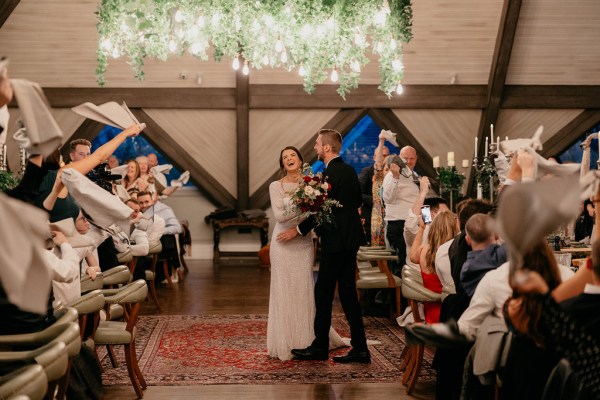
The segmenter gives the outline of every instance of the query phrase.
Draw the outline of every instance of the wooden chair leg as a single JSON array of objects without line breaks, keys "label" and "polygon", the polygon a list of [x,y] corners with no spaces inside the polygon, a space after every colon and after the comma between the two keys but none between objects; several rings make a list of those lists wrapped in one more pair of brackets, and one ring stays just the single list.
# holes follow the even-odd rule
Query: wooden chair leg
[{"label": "wooden chair leg", "polygon": [[147,388],[147,384],[145,380],[139,367],[137,356],[135,349],[135,341],[131,344],[132,350],[132,358],[134,369],[134,370],[142,388],[143,389]]},{"label": "wooden chair leg", "polygon": [[407,385],[408,385],[410,379],[414,371],[415,363],[415,355],[413,346],[411,346],[409,350],[407,355],[408,361],[406,368],[402,377],[402,384],[406,386]]},{"label": "wooden chair leg", "polygon": [[125,352],[126,362],[128,373],[137,397],[141,399],[143,397],[143,393],[141,389],[137,380],[136,372],[135,371],[133,357],[136,356],[131,354],[136,350],[128,343],[125,347]]},{"label": "wooden chair leg", "polygon": [[409,346],[405,345],[401,353],[400,357],[402,360],[402,362],[400,366],[400,370],[403,371],[405,370],[410,359],[411,354]]},{"label": "wooden chair leg", "polygon": [[398,318],[401,314],[401,288],[397,287],[396,288],[396,311],[395,318]]},{"label": "wooden chair leg", "polygon": [[168,265],[167,260],[163,260],[163,271],[168,283],[168,287],[171,288],[173,287],[173,284],[171,276],[168,270]]},{"label": "wooden chair leg", "polygon": [[149,287],[150,291],[150,297],[151,299],[155,304],[159,311],[160,312],[162,311],[157,296],[155,285],[155,280],[153,279],[151,280],[146,281]]},{"label": "wooden chair leg", "polygon": [[416,346],[414,351],[415,363],[411,378],[406,390],[407,395],[411,395],[413,391],[419,377],[422,365],[424,349],[424,344],[420,344]]},{"label": "wooden chair leg", "polygon": [[113,346],[111,345],[107,345],[107,352],[110,360],[113,367],[117,369],[118,365],[114,352]]}]

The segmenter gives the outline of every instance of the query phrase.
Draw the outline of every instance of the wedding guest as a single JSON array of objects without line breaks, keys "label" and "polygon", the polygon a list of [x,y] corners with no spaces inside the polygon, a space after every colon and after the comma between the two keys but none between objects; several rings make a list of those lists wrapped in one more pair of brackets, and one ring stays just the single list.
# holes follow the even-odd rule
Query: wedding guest
[{"label": "wedding guest", "polygon": [[[373,213],[373,207],[381,207],[381,201],[378,197],[378,191],[383,179],[382,171],[383,169],[383,159],[389,155],[389,149],[384,145],[385,139],[380,133],[378,145],[374,152],[374,164],[363,168],[359,176],[363,203],[361,209],[361,215],[364,221],[364,228],[367,235],[368,242],[373,246],[381,246],[383,241],[378,237],[374,240],[373,236],[373,232],[380,232],[381,226],[381,221],[377,221],[373,229],[371,224]],[[376,170],[378,173],[376,178],[375,176]],[[374,212],[380,212],[379,209]],[[375,241],[378,243],[373,243]]]},{"label": "wedding guest", "polygon": [[404,225],[410,209],[418,197],[419,193],[419,188],[415,183],[416,176],[414,170],[417,160],[416,150],[413,147],[408,146],[401,148],[400,157],[407,166],[407,171],[401,171],[400,163],[394,162],[394,156],[388,159],[390,171],[384,178],[383,183],[383,198],[385,205],[386,236],[392,248],[397,252],[398,258],[398,264],[394,266],[392,272],[396,275],[400,275],[401,270],[407,259],[406,244],[404,238]]},{"label": "wedding guest", "polygon": [[[458,230],[456,222],[456,215],[449,211],[444,211],[437,214],[433,220],[430,227],[426,243],[419,245],[418,250],[411,252],[411,261],[419,264],[424,287],[436,293],[442,293],[442,285],[436,273],[435,266],[436,253],[441,244],[446,242],[455,236]],[[425,321],[429,324],[439,322],[441,303],[437,302],[424,302]],[[421,218],[419,226],[419,230],[415,238],[415,243],[421,243],[426,226]]]},{"label": "wedding guest", "polygon": [[111,155],[107,160],[107,162],[108,164],[111,169],[114,168],[118,167],[120,164],[119,160],[115,155]]}]

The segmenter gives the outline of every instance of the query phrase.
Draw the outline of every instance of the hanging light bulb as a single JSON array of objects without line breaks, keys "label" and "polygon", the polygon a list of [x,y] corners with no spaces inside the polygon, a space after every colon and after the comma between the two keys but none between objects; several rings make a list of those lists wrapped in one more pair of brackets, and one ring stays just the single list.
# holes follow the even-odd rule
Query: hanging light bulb
[{"label": "hanging light bulb", "polygon": [[339,77],[338,78],[338,73],[336,68],[334,66],[334,69],[332,70],[330,78],[332,82],[337,82]]},{"label": "hanging light bulb", "polygon": [[202,47],[199,42],[195,42],[191,45],[190,49],[192,54],[197,54],[201,51]]},{"label": "hanging light bulb", "polygon": [[375,51],[379,53],[383,53],[382,52],[384,48],[384,46],[382,42],[377,42],[376,46],[375,47]]},{"label": "hanging light bulb", "polygon": [[110,39],[106,38],[102,40],[101,45],[103,49],[107,51],[111,49],[112,45]]},{"label": "hanging light bulb", "polygon": [[265,55],[262,60],[263,65],[268,65],[270,61],[268,55]]},{"label": "hanging light bulb", "polygon": [[359,73],[361,72],[361,67],[359,61],[355,59],[354,58],[351,62],[350,66],[353,71]]},{"label": "hanging light bulb", "polygon": [[397,58],[392,61],[392,68],[396,71],[401,71],[403,67],[403,65],[400,59]]},{"label": "hanging light bulb", "polygon": [[237,71],[240,67],[239,55],[235,57],[232,63],[232,68]]},{"label": "hanging light bulb", "polygon": [[304,64],[301,64],[299,68],[298,74],[302,77],[304,77],[306,74],[306,70],[304,66]]},{"label": "hanging light bulb", "polygon": [[403,86],[401,82],[400,81],[397,85],[396,89],[396,93],[399,95],[402,95],[403,93]]},{"label": "hanging light bulb", "polygon": [[168,47],[170,52],[174,53],[177,49],[177,45],[175,41],[176,40],[171,39],[169,42]]},{"label": "hanging light bulb", "polygon": [[176,9],[178,10],[175,13],[175,21],[179,23],[180,22],[182,22],[184,18],[183,14],[180,9]]},{"label": "hanging light bulb", "polygon": [[278,53],[282,51],[283,49],[283,44],[281,40],[279,34],[275,45],[275,49]]},{"label": "hanging light bulb", "polygon": [[115,59],[120,57],[120,53],[118,47],[115,46],[112,52],[112,57],[115,58]]},{"label": "hanging light bulb", "polygon": [[397,44],[395,40],[395,39],[392,38],[389,45],[391,50],[395,50],[397,48]]},{"label": "hanging light bulb", "polygon": [[281,55],[280,59],[282,63],[287,63],[288,59],[287,51],[284,49],[281,54]]},{"label": "hanging light bulb", "polygon": [[249,71],[248,61],[244,61],[243,67],[242,69],[242,73],[245,75],[249,75],[250,69]]},{"label": "hanging light bulb", "polygon": [[204,15],[200,15],[198,18],[197,23],[197,25],[201,28],[205,26],[205,19]]}]

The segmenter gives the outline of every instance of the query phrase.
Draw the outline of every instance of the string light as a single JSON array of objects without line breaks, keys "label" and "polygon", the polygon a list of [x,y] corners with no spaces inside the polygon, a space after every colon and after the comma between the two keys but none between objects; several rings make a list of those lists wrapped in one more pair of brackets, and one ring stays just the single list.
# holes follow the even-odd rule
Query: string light
[{"label": "string light", "polygon": [[176,13],[175,14],[175,21],[179,23],[183,21],[184,17],[183,18],[183,14],[180,9],[177,9]]},{"label": "string light", "polygon": [[339,78],[338,73],[336,68],[334,68],[331,73],[331,74],[330,78],[333,83],[337,82]]},{"label": "string light", "polygon": [[236,56],[233,61],[232,64],[232,68],[237,71],[240,67],[240,65],[239,56]]},{"label": "string light", "polygon": [[242,72],[245,75],[249,75],[250,69],[249,71],[248,61],[245,60],[243,65]]},{"label": "string light", "polygon": [[306,70],[303,64],[301,64],[299,68],[298,74],[302,77],[304,77],[306,74]]},{"label": "string light", "polygon": [[403,86],[401,82],[399,82],[396,87],[396,94],[401,95],[403,94]]},{"label": "string light", "polygon": [[283,44],[279,36],[278,37],[275,46],[275,48],[276,52],[280,53],[283,49]]}]

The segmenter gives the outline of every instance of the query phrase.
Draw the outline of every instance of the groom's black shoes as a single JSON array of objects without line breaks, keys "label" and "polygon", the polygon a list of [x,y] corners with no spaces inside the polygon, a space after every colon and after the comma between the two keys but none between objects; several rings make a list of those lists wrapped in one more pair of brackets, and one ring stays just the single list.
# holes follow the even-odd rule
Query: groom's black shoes
[{"label": "groom's black shoes", "polygon": [[344,356],[339,356],[333,357],[333,360],[338,363],[362,363],[367,364],[371,362],[370,354],[368,350],[362,351],[357,351],[352,349]]},{"label": "groom's black shoes", "polygon": [[296,359],[303,360],[326,360],[329,358],[329,354],[328,350],[324,350],[318,349],[311,346],[303,349],[292,349],[291,352],[295,357]]}]

